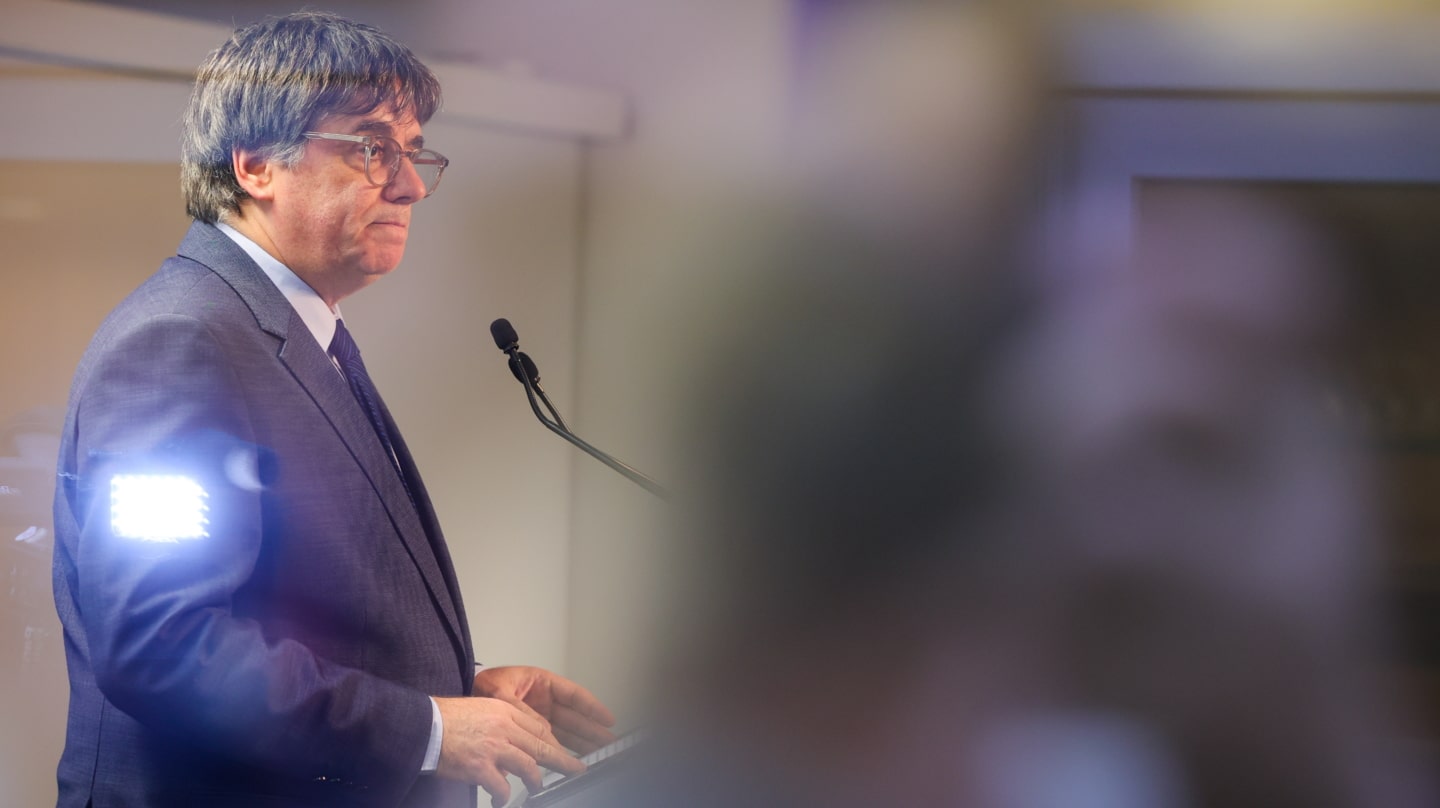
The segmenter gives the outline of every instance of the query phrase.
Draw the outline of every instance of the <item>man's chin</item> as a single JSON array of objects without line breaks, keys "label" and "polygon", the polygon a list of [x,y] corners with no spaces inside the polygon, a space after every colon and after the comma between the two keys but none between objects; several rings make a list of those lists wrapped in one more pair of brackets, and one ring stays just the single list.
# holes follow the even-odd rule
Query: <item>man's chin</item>
[{"label": "man's chin", "polygon": [[362,268],[364,274],[377,278],[389,274],[399,266],[403,257],[403,249],[389,251],[383,251],[371,256]]}]

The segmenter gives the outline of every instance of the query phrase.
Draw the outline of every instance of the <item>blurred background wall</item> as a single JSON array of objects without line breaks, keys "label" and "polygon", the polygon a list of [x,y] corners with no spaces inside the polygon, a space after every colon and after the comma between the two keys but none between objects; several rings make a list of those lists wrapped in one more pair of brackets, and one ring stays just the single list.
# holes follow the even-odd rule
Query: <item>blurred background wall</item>
[{"label": "blurred background wall", "polygon": [[[334,0],[323,7],[378,25],[465,80],[447,83],[447,107],[427,128],[427,140],[453,160],[440,193],[420,207],[405,264],[379,287],[342,306],[424,471],[457,561],[481,661],[543,664],[581,680],[623,712],[638,700],[630,677],[649,650],[650,622],[663,602],[666,564],[653,501],[540,428],[485,331],[494,317],[510,318],[570,424],[596,444],[663,478],[671,464],[659,435],[670,417],[653,391],[656,362],[688,324],[671,294],[702,269],[686,254],[716,197],[766,177],[783,162],[795,75],[808,30],[843,3],[793,0],[415,0]],[[1056,226],[1099,261],[1129,248],[1143,189],[1161,181],[1366,185],[1381,195],[1440,181],[1440,62],[1433,54],[1440,23],[1417,2],[1126,2],[1061,4],[1073,19],[1059,39],[1067,77],[1055,91],[1075,135],[1054,158]],[[0,243],[7,245],[0,298],[0,422],[31,435],[62,407],[72,370],[100,317],[173,251],[186,224],[175,188],[176,123],[186,95],[185,71],[234,26],[295,8],[284,2],[11,0],[0,4],[16,32],[0,41]],[[1413,678],[1432,679],[1440,657],[1433,615],[1440,611],[1440,517],[1428,504],[1440,479],[1436,332],[1416,324],[1357,360],[1374,384],[1360,418],[1412,412],[1391,431],[1394,465],[1404,473],[1395,582],[1409,605]],[[65,690],[46,613],[13,606],[0,634],[0,674],[21,683],[0,697],[0,804],[41,805],[52,800]],[[44,602],[44,537],[14,538],[0,534],[12,601]],[[1413,267],[1424,235],[1440,232],[1440,212],[1429,196],[1404,223],[1385,216],[1379,241],[1401,244],[1396,262]],[[47,514],[50,492],[27,485],[23,497],[0,486],[1,499],[22,534]],[[43,465],[48,444],[0,445],[0,470]],[[122,63],[138,44],[170,60],[166,69],[101,62],[118,47]],[[1391,298],[1429,294],[1421,273],[1401,268],[1384,277],[1422,279]],[[944,97],[944,77],[926,90]]]}]

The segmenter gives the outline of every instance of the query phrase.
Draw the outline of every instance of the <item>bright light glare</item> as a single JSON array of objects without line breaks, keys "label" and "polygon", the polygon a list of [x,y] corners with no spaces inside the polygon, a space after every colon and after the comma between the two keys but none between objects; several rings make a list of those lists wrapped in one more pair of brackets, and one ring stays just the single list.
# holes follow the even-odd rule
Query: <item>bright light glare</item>
[{"label": "bright light glare", "polygon": [[116,475],[111,481],[111,524],[113,532],[119,537],[154,542],[176,542],[187,539],[197,539],[207,537],[207,493],[198,483],[186,477],[169,475]]}]

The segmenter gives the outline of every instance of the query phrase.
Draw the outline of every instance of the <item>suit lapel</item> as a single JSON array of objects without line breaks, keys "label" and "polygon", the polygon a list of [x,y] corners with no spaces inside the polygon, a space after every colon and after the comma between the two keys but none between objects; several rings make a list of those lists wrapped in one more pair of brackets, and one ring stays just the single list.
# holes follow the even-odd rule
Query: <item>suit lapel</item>
[{"label": "suit lapel", "polygon": [[[326,415],[369,479],[452,629],[461,647],[469,645],[452,584],[454,571],[449,568],[448,554],[441,556],[442,541],[431,542],[418,510],[425,496],[423,490],[415,490],[413,501],[390,456],[348,384],[313,339],[298,339],[285,343],[278,356]],[[400,436],[382,402],[381,406],[399,452]],[[308,335],[302,320],[291,311],[291,328]]]},{"label": "suit lapel", "polygon": [[[468,633],[453,569],[439,529],[408,452],[399,441],[396,448],[417,484],[413,501],[381,441],[350,388],[288,301],[237,244],[213,227],[196,222],[180,246],[179,255],[201,262],[222,277],[250,307],[260,327],[280,340],[278,357],[330,422],[371,483],[446,620],[466,660],[472,659]],[[430,524],[423,524],[420,509],[425,511]],[[393,421],[385,409],[385,417],[393,428]],[[291,333],[306,337],[290,340]]]},{"label": "suit lapel", "polygon": [[390,413],[382,398],[380,408],[393,443],[396,456],[413,495],[412,502],[417,510],[427,536],[431,537],[431,547],[451,598],[447,601],[442,599],[449,617],[459,626],[459,637],[465,649],[466,667],[463,678],[469,683],[474,657],[463,600],[453,564],[436,515],[420,474],[401,432]]}]

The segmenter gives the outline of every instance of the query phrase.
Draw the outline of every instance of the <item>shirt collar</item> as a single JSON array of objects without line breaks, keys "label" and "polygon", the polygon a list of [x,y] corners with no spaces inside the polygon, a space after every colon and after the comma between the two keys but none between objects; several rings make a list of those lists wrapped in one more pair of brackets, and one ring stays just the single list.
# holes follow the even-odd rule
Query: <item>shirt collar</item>
[{"label": "shirt collar", "polygon": [[305,324],[322,349],[327,351],[336,329],[336,320],[341,316],[338,306],[332,308],[307,284],[291,270],[253,241],[229,225],[222,222],[215,226],[246,252],[284,296]]}]

